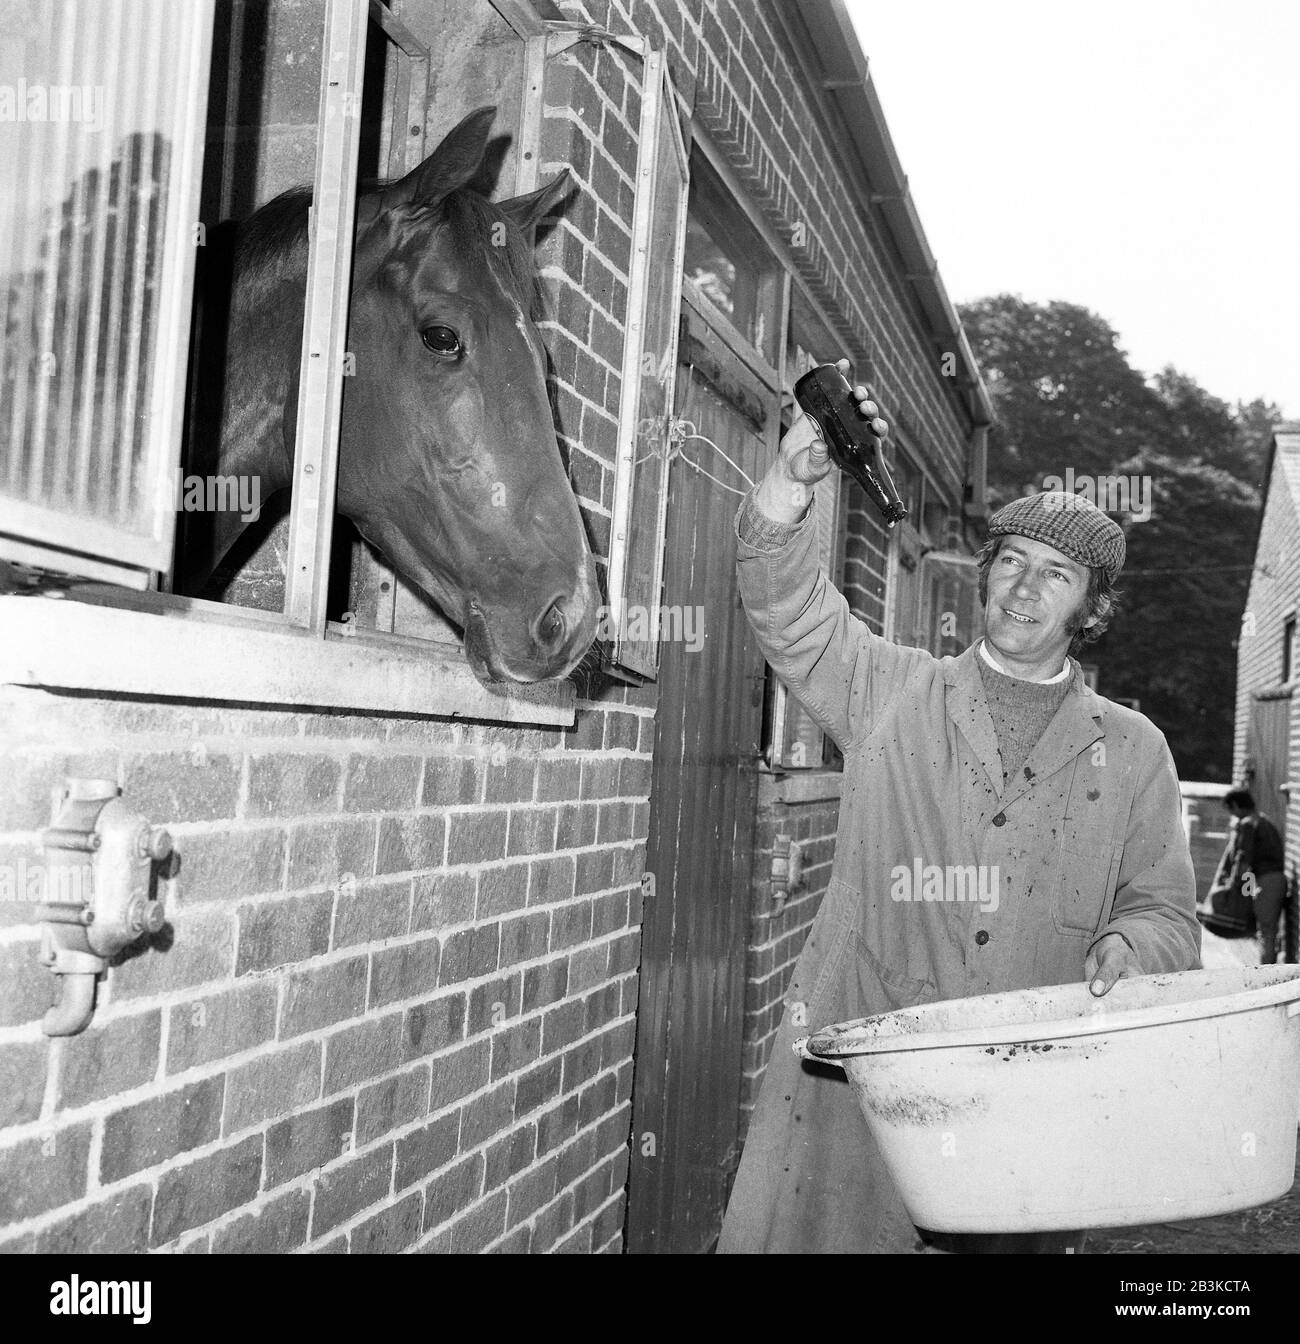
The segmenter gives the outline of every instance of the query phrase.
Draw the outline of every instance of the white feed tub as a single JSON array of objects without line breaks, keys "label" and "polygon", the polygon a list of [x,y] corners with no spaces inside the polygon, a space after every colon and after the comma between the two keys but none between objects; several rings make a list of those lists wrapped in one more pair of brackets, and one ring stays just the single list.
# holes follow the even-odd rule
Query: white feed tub
[{"label": "white feed tub", "polygon": [[1259,1205],[1284,1195],[1293,1183],[1300,1084],[1300,966],[1284,965],[1158,974],[1122,980],[1099,999],[1082,983],[932,1003],[826,1028],[794,1043],[799,1055],[845,1068],[869,1127],[916,1225],[935,1231],[986,1233],[1086,1229],[1209,1216]]}]

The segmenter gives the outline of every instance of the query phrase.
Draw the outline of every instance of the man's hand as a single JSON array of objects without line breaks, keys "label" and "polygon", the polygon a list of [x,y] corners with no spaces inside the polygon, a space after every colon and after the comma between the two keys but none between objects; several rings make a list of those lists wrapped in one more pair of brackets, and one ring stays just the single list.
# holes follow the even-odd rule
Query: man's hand
[{"label": "man's hand", "polygon": [[[790,525],[801,520],[811,500],[813,485],[834,470],[834,464],[813,420],[798,409],[794,421],[781,441],[777,459],[759,484],[755,497],[759,510],[772,521]],[[878,416],[878,409],[866,385],[854,385],[853,393],[859,404],[859,413],[871,421],[870,430],[882,441],[888,434],[889,424]],[[841,359],[836,365],[847,379],[850,366],[848,359]]]},{"label": "man's hand", "polygon": [[1085,979],[1089,981],[1089,988],[1092,994],[1099,997],[1107,993],[1120,978],[1131,978],[1145,974],[1136,955],[1120,934],[1108,934],[1096,943],[1085,960]]}]

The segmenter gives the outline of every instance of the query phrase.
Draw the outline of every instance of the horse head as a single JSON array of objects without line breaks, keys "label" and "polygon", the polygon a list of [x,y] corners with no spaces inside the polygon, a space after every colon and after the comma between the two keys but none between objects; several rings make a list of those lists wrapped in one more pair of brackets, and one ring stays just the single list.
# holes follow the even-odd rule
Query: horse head
[{"label": "horse head", "polygon": [[566,190],[568,173],[531,195],[493,204],[468,186],[481,167],[495,110],[487,107],[468,116],[407,176],[359,200],[349,331],[354,368],[344,387],[337,506],[393,564],[463,627],[470,665],[482,680],[532,681],[568,674],[581,659],[595,636],[600,591],[582,519],[559,452],[546,387],[546,355],[532,317],[535,283],[528,231]]}]

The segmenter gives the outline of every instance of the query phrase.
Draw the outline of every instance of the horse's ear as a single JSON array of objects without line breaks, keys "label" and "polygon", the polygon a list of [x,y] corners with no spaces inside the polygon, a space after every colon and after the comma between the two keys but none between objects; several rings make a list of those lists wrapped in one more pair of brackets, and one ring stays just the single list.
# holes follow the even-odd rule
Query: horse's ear
[{"label": "horse's ear", "polygon": [[449,133],[423,162],[400,180],[384,188],[379,199],[382,208],[411,203],[432,206],[473,179],[481,165],[496,112],[496,107],[487,106],[470,113]]},{"label": "horse's ear", "polygon": [[549,213],[562,196],[569,190],[571,183],[570,169],[566,168],[549,183],[535,192],[496,203],[499,209],[504,213],[525,233]]}]

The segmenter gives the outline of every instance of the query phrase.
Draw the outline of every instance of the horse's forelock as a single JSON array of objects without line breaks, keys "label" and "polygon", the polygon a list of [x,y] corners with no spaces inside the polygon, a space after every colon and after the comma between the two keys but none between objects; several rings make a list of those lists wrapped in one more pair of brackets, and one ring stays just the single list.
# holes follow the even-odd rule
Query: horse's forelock
[{"label": "horse's forelock", "polygon": [[506,279],[526,314],[534,313],[539,296],[539,290],[531,246],[521,231],[507,215],[490,201],[471,189],[460,189],[450,194],[443,202],[443,214],[449,226],[453,242],[463,262],[470,266],[499,263],[497,270]]}]

